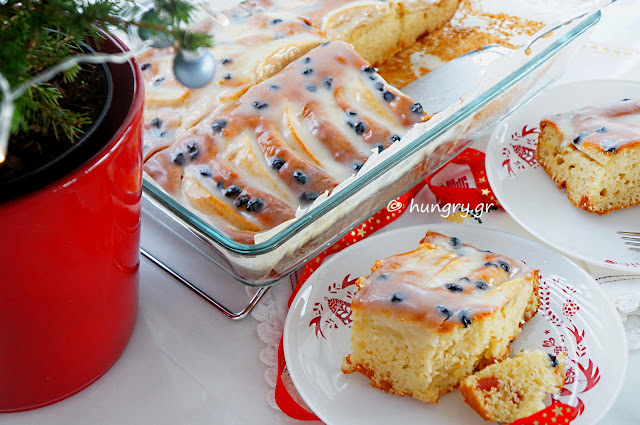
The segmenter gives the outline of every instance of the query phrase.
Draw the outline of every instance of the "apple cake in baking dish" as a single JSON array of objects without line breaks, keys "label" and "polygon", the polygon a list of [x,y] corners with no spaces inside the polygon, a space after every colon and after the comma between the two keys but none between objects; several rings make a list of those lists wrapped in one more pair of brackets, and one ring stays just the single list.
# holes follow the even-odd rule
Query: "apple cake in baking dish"
[{"label": "apple cake in baking dish", "polygon": [[310,203],[358,171],[373,151],[380,151],[402,138],[413,126],[429,118],[421,106],[384,81],[360,53],[374,62],[385,59],[424,33],[444,24],[454,13],[459,0],[352,1],[345,0],[285,1],[258,0],[242,2],[237,7],[213,14],[201,20],[196,29],[213,34],[215,45],[212,49],[218,63],[214,80],[202,89],[189,89],[179,85],[171,70],[174,49],[155,49],[140,57],[147,90],[145,114],[145,172],[175,199],[204,215],[220,230],[236,241],[252,244],[256,233],[268,230],[294,217],[297,209]]},{"label": "apple cake in baking dish", "polygon": [[329,191],[360,168],[374,149],[382,150],[401,138],[413,124],[423,121],[426,116],[421,106],[388,84],[346,42],[325,42],[272,77],[252,87],[231,106],[207,117],[180,137],[169,147],[153,155],[145,164],[145,171],[170,194],[183,199],[192,207],[210,217],[219,228],[236,240],[251,244],[255,232],[269,229],[294,217],[297,206],[309,204],[325,191]]},{"label": "apple cake in baking dish", "polygon": [[416,250],[377,261],[369,276],[362,277],[357,281],[358,289],[351,304],[352,314],[351,353],[344,359],[342,369],[344,373],[360,372],[369,378],[372,386],[393,394],[407,395],[424,402],[437,402],[440,396],[450,391],[476,370],[497,360],[504,359],[510,352],[509,344],[519,333],[522,325],[535,315],[540,304],[538,293],[538,271],[530,269],[522,262],[463,243],[458,239],[429,231]]},{"label": "apple cake in baking dish", "polygon": [[601,215],[624,208],[640,204],[640,100],[626,99],[603,107],[589,107],[544,118],[541,122],[536,154],[537,161],[553,180],[559,188],[566,188],[568,198],[575,207]]}]

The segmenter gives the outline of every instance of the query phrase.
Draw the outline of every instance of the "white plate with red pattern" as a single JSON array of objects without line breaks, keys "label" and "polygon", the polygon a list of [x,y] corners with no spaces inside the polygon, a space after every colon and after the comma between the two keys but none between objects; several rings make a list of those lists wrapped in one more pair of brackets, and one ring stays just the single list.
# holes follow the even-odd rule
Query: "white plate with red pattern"
[{"label": "white plate with red pattern", "polygon": [[627,364],[627,347],[622,324],[612,303],[591,277],[574,263],[545,246],[513,234],[483,227],[454,224],[439,224],[398,229],[374,235],[328,258],[310,277],[300,289],[291,305],[284,328],[284,352],[289,373],[296,388],[309,407],[321,420],[330,425],[368,425],[400,423],[404,425],[487,424],[464,401],[457,389],[441,397],[438,404],[426,404],[410,398],[391,395],[369,386],[368,379],[357,373],[346,375],[341,372],[342,358],[350,353],[350,302],[356,291],[355,279],[368,273],[376,260],[414,249],[428,229],[459,238],[464,242],[521,260],[541,271],[540,292],[542,305],[537,315],[523,327],[521,334],[511,345],[515,352],[524,349],[541,349],[551,353],[565,352],[567,356],[567,380],[558,401],[580,408],[580,415],[571,423],[575,425],[596,424],[613,404],[622,386]]},{"label": "white plate with red pattern", "polygon": [[588,106],[602,105],[628,98],[640,98],[640,82],[605,80],[591,80],[578,82],[549,88],[498,126],[492,135],[486,153],[486,169],[489,182],[498,200],[511,217],[532,234],[544,242],[568,255],[599,266],[640,273],[640,252],[630,251],[618,231],[640,232],[640,206],[635,206],[601,216],[574,207],[567,198],[565,189],[558,189],[553,181],[537,163],[535,157],[540,119],[546,116]]}]

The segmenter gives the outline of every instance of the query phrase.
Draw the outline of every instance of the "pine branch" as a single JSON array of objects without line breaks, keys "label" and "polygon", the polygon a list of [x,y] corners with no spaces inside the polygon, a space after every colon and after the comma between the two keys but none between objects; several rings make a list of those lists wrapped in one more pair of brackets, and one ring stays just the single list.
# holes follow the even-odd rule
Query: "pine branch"
[{"label": "pine branch", "polygon": [[[154,9],[143,13],[135,1],[97,0],[90,3],[78,0],[5,0],[0,6],[0,70],[12,88],[30,80],[32,76],[43,70],[51,67],[68,57],[83,51],[79,41],[91,39],[98,40],[102,37],[100,30],[106,31],[115,28],[131,33],[168,39],[170,43],[191,50],[213,44],[210,35],[190,33],[182,28],[189,22],[194,6],[181,0],[156,0]],[[88,124],[86,116],[59,107],[60,92],[53,86],[45,84],[30,88],[26,93],[15,101],[15,110],[11,127],[14,134],[20,131],[40,131],[45,134],[52,133],[57,137],[66,137],[71,140],[77,140],[82,133],[82,127]],[[66,84],[73,84],[81,69],[78,65],[63,72],[60,79]]]}]

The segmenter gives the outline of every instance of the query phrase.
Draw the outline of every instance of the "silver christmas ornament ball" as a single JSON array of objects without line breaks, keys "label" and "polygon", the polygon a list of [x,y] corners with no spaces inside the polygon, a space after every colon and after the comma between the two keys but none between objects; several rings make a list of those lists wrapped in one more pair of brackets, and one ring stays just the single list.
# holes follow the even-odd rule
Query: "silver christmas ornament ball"
[{"label": "silver christmas ornament ball", "polygon": [[175,75],[179,82],[185,86],[191,88],[199,88],[208,84],[214,77],[216,70],[216,63],[215,59],[209,50],[205,48],[201,48],[196,51],[191,51],[179,50],[176,55],[174,60],[173,69]]}]

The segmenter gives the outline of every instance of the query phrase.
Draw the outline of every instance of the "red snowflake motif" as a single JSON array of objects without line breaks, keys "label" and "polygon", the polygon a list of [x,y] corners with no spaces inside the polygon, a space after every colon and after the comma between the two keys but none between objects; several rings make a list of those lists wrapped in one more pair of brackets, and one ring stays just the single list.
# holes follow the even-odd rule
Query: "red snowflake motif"
[{"label": "red snowflake motif", "polygon": [[526,124],[520,132],[516,132],[510,136],[513,141],[509,146],[502,149],[502,153],[506,158],[502,164],[507,170],[512,177],[516,177],[516,169],[522,170],[529,167],[534,168],[538,167],[535,155],[535,148],[537,141],[536,133],[540,133],[536,127],[528,128]]},{"label": "red snowflake motif", "polygon": [[351,316],[351,308],[350,303],[356,291],[356,283],[357,279],[349,279],[350,275],[346,275],[341,283],[333,283],[327,286],[327,291],[332,297],[327,296],[323,298],[324,301],[316,302],[313,307],[315,315],[309,322],[309,327],[313,328],[317,337],[326,339],[323,330],[332,329],[336,329],[341,325],[348,326],[352,323]]},{"label": "red snowflake motif", "polygon": [[580,308],[578,304],[574,301],[570,299],[569,299],[564,302],[562,307],[562,311],[565,316],[569,318],[573,317]]},{"label": "red snowflake motif", "polygon": [[535,150],[527,146],[519,145],[515,145],[513,148],[514,152],[523,160],[532,167],[536,166],[537,162],[535,156]]},{"label": "red snowflake motif", "polygon": [[325,297],[324,299],[332,312],[341,320],[343,324],[347,325],[352,322],[351,317],[352,310],[349,303],[339,299]]},{"label": "red snowflake motif", "polygon": [[568,367],[566,368],[566,372],[565,385],[566,385],[574,383],[576,379],[576,375],[574,367]]},{"label": "red snowflake motif", "polygon": [[[589,391],[599,383],[601,377],[599,368],[592,361],[585,337],[587,331],[578,328],[572,319],[580,310],[580,305],[572,296],[580,291],[574,285],[557,276],[550,276],[540,281],[539,292],[541,300],[540,310],[544,317],[561,332],[567,332],[566,337],[575,341],[575,350],[569,353],[565,340],[565,333],[559,335],[562,341],[558,341],[554,338],[550,337],[542,342],[541,346],[552,351],[555,355],[566,354],[567,368],[565,382],[561,392],[553,398],[573,396],[577,399],[576,409],[578,415],[582,415],[587,407],[583,401],[578,395]],[[558,291],[555,293],[563,298],[562,307],[562,315],[559,308],[553,309],[550,302],[551,287]],[[535,415],[525,419],[522,423],[527,425],[535,423]],[[568,320],[567,324],[560,316],[565,316]],[[546,336],[551,332],[544,331]]]}]

